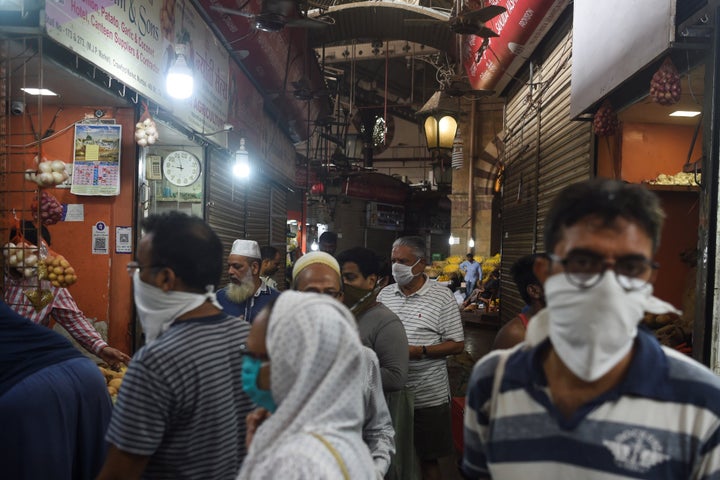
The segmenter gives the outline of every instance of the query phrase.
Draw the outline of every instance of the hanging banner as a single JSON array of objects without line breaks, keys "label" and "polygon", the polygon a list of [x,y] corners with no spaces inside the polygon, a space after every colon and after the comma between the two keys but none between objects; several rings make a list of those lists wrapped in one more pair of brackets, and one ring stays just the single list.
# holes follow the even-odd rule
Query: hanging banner
[{"label": "hanging banner", "polygon": [[78,195],[93,196],[111,196],[120,194],[120,155],[121,125],[107,124],[75,124],[74,158],[71,193]]},{"label": "hanging banner", "polygon": [[[55,0],[46,2],[46,29],[48,36],[147,98],[172,112],[174,117],[200,133],[216,132],[222,129],[227,117],[229,55],[211,30],[188,0]],[[194,93],[191,98],[181,101],[170,98],[165,91],[165,76],[175,58],[175,46],[178,42],[186,45],[187,60],[194,73]]]},{"label": "hanging banner", "polygon": [[463,43],[463,64],[472,88],[478,90],[492,90],[499,92],[508,84],[512,77],[527,60],[532,52],[568,4],[570,0],[489,0],[485,4],[505,7],[507,11],[485,23],[487,27],[497,33],[499,37],[490,38],[486,49],[483,44],[485,39],[472,35],[465,36]]}]

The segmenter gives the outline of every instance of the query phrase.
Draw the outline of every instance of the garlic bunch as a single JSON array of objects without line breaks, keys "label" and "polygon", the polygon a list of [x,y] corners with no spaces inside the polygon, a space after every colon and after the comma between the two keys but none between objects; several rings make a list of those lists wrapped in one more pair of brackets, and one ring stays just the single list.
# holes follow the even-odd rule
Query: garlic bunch
[{"label": "garlic bunch", "polygon": [[155,144],[158,139],[158,133],[156,123],[150,118],[146,118],[146,119],[136,124],[135,136],[135,140],[138,145],[142,147]]},{"label": "garlic bunch", "polygon": [[22,243],[15,244],[10,241],[3,246],[2,252],[7,266],[14,268],[25,278],[29,278],[36,275],[37,271],[37,267],[40,260],[38,256],[38,249],[34,246]]},{"label": "garlic bunch", "polygon": [[36,156],[36,162],[38,166],[37,170],[29,169],[25,170],[25,180],[37,183],[41,187],[51,187],[63,183],[69,176],[66,170],[66,163],[60,160],[53,160],[51,161],[44,158],[39,163]]}]

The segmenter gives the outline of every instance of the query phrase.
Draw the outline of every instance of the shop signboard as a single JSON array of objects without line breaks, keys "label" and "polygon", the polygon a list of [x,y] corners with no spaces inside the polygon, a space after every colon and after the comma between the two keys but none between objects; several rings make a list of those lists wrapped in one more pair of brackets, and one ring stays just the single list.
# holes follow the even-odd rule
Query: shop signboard
[{"label": "shop signboard", "polygon": [[490,38],[486,49],[483,38],[472,35],[465,36],[463,43],[463,64],[473,89],[501,91],[508,83],[514,74],[527,60],[529,56],[569,3],[569,0],[491,0],[484,3],[488,5],[498,5],[506,8],[506,12],[488,21],[485,25],[500,36]]},{"label": "shop signboard", "polygon": [[622,2],[622,7],[608,8],[607,2],[582,1],[574,3],[572,57],[571,100],[570,117],[574,118],[583,113],[633,75],[663,54],[674,42],[676,0],[635,0],[631,2]]},{"label": "shop signboard", "polygon": [[[227,117],[229,55],[189,0],[51,0],[46,2],[46,29],[49,36],[150,100],[171,111],[173,116],[194,130],[203,133],[221,131]],[[171,99],[165,91],[165,78],[174,56],[174,46],[179,43],[185,43],[189,66],[194,70],[194,94],[187,100],[180,101]]]}]

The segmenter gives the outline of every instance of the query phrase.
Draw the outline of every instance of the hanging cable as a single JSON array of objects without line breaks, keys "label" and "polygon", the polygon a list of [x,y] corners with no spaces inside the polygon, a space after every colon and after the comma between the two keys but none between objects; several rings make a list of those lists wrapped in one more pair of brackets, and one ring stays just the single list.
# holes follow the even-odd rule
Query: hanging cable
[{"label": "hanging cable", "polygon": [[383,125],[383,144],[386,144],[387,130],[388,121],[387,119],[388,97],[389,91],[388,87],[389,67],[389,41],[386,40],[385,53],[385,87],[384,102]]}]

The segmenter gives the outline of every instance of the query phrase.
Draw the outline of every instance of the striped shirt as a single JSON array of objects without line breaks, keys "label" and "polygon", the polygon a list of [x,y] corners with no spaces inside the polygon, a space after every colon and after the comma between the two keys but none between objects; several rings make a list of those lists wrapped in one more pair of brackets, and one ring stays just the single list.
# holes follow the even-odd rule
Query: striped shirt
[{"label": "striped shirt", "polygon": [[235,479],[246,453],[245,442],[245,418],[254,406],[243,391],[241,384],[241,355],[239,347],[247,338],[249,326],[246,322],[223,313],[215,316],[176,322],[161,336],[138,351],[130,364],[122,383],[107,435],[107,440],[124,452],[151,457],[144,473],[144,478],[193,479]]},{"label": "striped shirt", "polygon": [[37,288],[37,281],[17,280],[5,275],[5,281],[4,300],[14,311],[36,323],[49,327],[51,317],[66,329],[71,336],[82,346],[91,353],[96,354],[108,346],[97,331],[88,321],[83,313],[79,308],[68,290],[64,288],[58,288],[51,285],[49,281],[44,280],[39,283],[41,289],[50,291],[53,295],[52,301],[40,310],[35,309],[25,293],[29,289]]},{"label": "striped shirt", "polygon": [[[635,344],[636,348],[627,375],[618,386],[578,409],[571,418],[565,419],[552,403],[542,365],[543,353],[549,345],[548,339],[535,347],[521,346],[514,350],[494,352],[477,363],[470,378],[464,424],[465,449],[462,468],[468,478],[496,478],[617,479],[624,478],[671,479],[720,479],[720,378],[698,363],[673,350],[660,346],[651,334],[640,330]],[[496,398],[492,399],[495,371],[501,355],[508,355]]]},{"label": "striped shirt", "polygon": [[[380,292],[378,299],[399,317],[405,328],[409,346],[430,346],[449,341],[464,342],[464,334],[458,305],[451,291],[446,287],[425,277],[425,282],[419,290],[407,296],[400,290],[397,284],[388,285]],[[424,408],[448,403],[450,395],[446,359],[442,358],[425,359],[409,360],[407,387],[415,392],[415,408]]]}]

